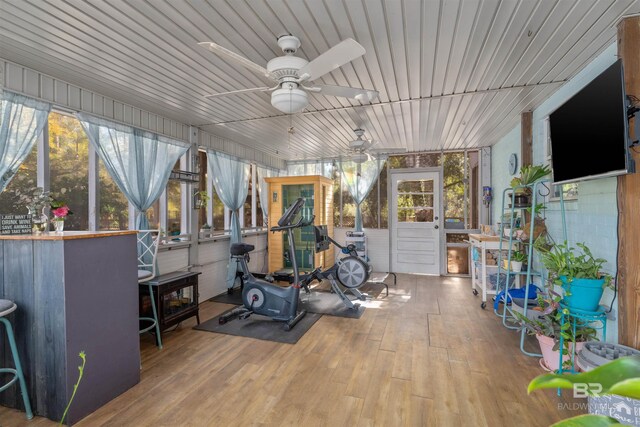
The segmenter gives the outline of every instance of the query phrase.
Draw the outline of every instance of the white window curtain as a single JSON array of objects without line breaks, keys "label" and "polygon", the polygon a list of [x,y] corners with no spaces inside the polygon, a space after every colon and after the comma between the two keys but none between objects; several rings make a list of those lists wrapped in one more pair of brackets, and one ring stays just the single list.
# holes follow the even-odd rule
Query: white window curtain
[{"label": "white window curtain", "polygon": [[[190,147],[185,143],[132,127],[115,123],[79,112],[78,117],[89,139],[113,180],[136,210],[135,223],[136,230],[146,230],[150,228],[146,212],[160,196],[166,187],[172,169],[177,161]],[[138,246],[139,254],[144,252],[143,246]],[[144,259],[144,263],[151,264],[150,260]]]},{"label": "white window curtain", "polygon": [[265,179],[266,178],[275,177],[279,176],[280,172],[279,170],[258,166],[257,168],[258,180],[258,184],[257,188],[262,208],[263,221],[264,227],[268,226],[268,217],[269,195],[268,184]]},{"label": "white window curtain", "polygon": [[0,192],[5,189],[33,148],[47,121],[51,108],[51,104],[2,90],[0,94]]},{"label": "white window curtain", "polygon": [[[214,186],[219,197],[223,204],[232,212],[231,221],[231,244],[237,243],[241,243],[241,230],[239,218],[239,210],[243,205],[247,197],[250,174],[250,164],[241,160],[221,153],[213,152],[207,152],[208,168],[208,172],[213,181]],[[235,276],[237,269],[237,262],[229,260],[226,283],[228,288],[232,288],[235,281]]]},{"label": "white window curtain", "polygon": [[340,161],[340,165],[341,177],[356,204],[355,225],[355,231],[363,231],[362,220],[362,216],[360,206],[371,190],[379,175],[386,161],[386,157],[380,157],[377,159],[369,160],[362,163],[356,163],[350,160],[344,160]]}]

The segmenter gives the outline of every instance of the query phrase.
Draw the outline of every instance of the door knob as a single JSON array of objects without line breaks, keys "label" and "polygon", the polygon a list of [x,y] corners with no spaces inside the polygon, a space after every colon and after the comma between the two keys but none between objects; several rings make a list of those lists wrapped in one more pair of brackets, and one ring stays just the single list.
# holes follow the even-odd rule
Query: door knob
[{"label": "door knob", "polygon": [[440,218],[437,216],[436,215],[434,219],[437,220]]},{"label": "door knob", "polygon": [[437,229],[440,227],[437,225],[435,225],[434,228]]}]

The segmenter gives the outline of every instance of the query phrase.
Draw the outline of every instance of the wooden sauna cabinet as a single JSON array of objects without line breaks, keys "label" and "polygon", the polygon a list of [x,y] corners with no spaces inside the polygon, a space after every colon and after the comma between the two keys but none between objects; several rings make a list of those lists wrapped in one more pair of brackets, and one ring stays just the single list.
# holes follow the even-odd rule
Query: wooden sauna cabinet
[{"label": "wooden sauna cabinet", "polygon": [[[305,217],[315,214],[314,225],[327,225],[329,237],[333,237],[333,181],[322,176],[314,175],[312,176],[297,176],[265,178],[269,185],[268,209],[269,225],[275,225],[288,206],[299,197],[303,197],[307,200],[302,211]],[[297,252],[298,266],[301,271],[309,271],[316,267],[328,268],[334,264],[334,246],[332,245],[329,250],[319,253],[315,253],[315,238],[313,226],[294,230]],[[284,258],[284,249],[288,250],[288,245],[285,233],[269,233],[268,240],[269,272],[275,272],[291,266]]]}]

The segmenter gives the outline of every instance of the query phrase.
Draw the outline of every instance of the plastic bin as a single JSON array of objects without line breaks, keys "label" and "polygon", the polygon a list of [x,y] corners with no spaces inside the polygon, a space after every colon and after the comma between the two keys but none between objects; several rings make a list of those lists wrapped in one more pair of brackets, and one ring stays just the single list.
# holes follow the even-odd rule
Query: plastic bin
[{"label": "plastic bin", "polygon": [[[589,414],[609,416],[624,424],[632,426],[640,427],[640,400],[633,399],[614,395],[605,395],[597,397],[588,397]],[[577,355],[576,360],[578,367],[584,371],[588,371],[617,358],[627,356],[636,355],[640,355],[640,351],[625,346],[594,341],[592,342],[586,342],[584,346]]]}]

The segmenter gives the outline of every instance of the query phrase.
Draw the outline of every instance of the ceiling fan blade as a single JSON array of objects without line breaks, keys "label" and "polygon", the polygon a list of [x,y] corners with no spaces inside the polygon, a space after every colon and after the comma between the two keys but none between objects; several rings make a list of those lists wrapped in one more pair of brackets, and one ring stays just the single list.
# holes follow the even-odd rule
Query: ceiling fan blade
[{"label": "ceiling fan blade", "polygon": [[267,87],[258,87],[256,88],[244,89],[232,91],[217,93],[206,95],[205,94],[205,98],[212,98],[230,95],[234,95],[250,93],[255,92],[265,92],[271,90],[273,90],[273,88]]},{"label": "ceiling fan blade", "polygon": [[212,42],[199,42],[198,44],[202,46],[206,47],[212,52],[228,60],[230,60],[247,68],[257,73],[266,77],[271,77],[268,71],[263,67],[232,51]]},{"label": "ceiling fan blade", "polygon": [[339,43],[317,57],[299,70],[298,75],[301,80],[314,80],[329,72],[330,72],[355,59],[363,55],[366,51],[359,43],[352,39],[348,38]]},{"label": "ceiling fan blade", "polygon": [[329,85],[314,85],[315,87],[320,89],[319,93],[323,95],[343,97],[355,99],[362,102],[370,102],[377,98],[379,93],[375,90],[371,90],[348,87]]}]

